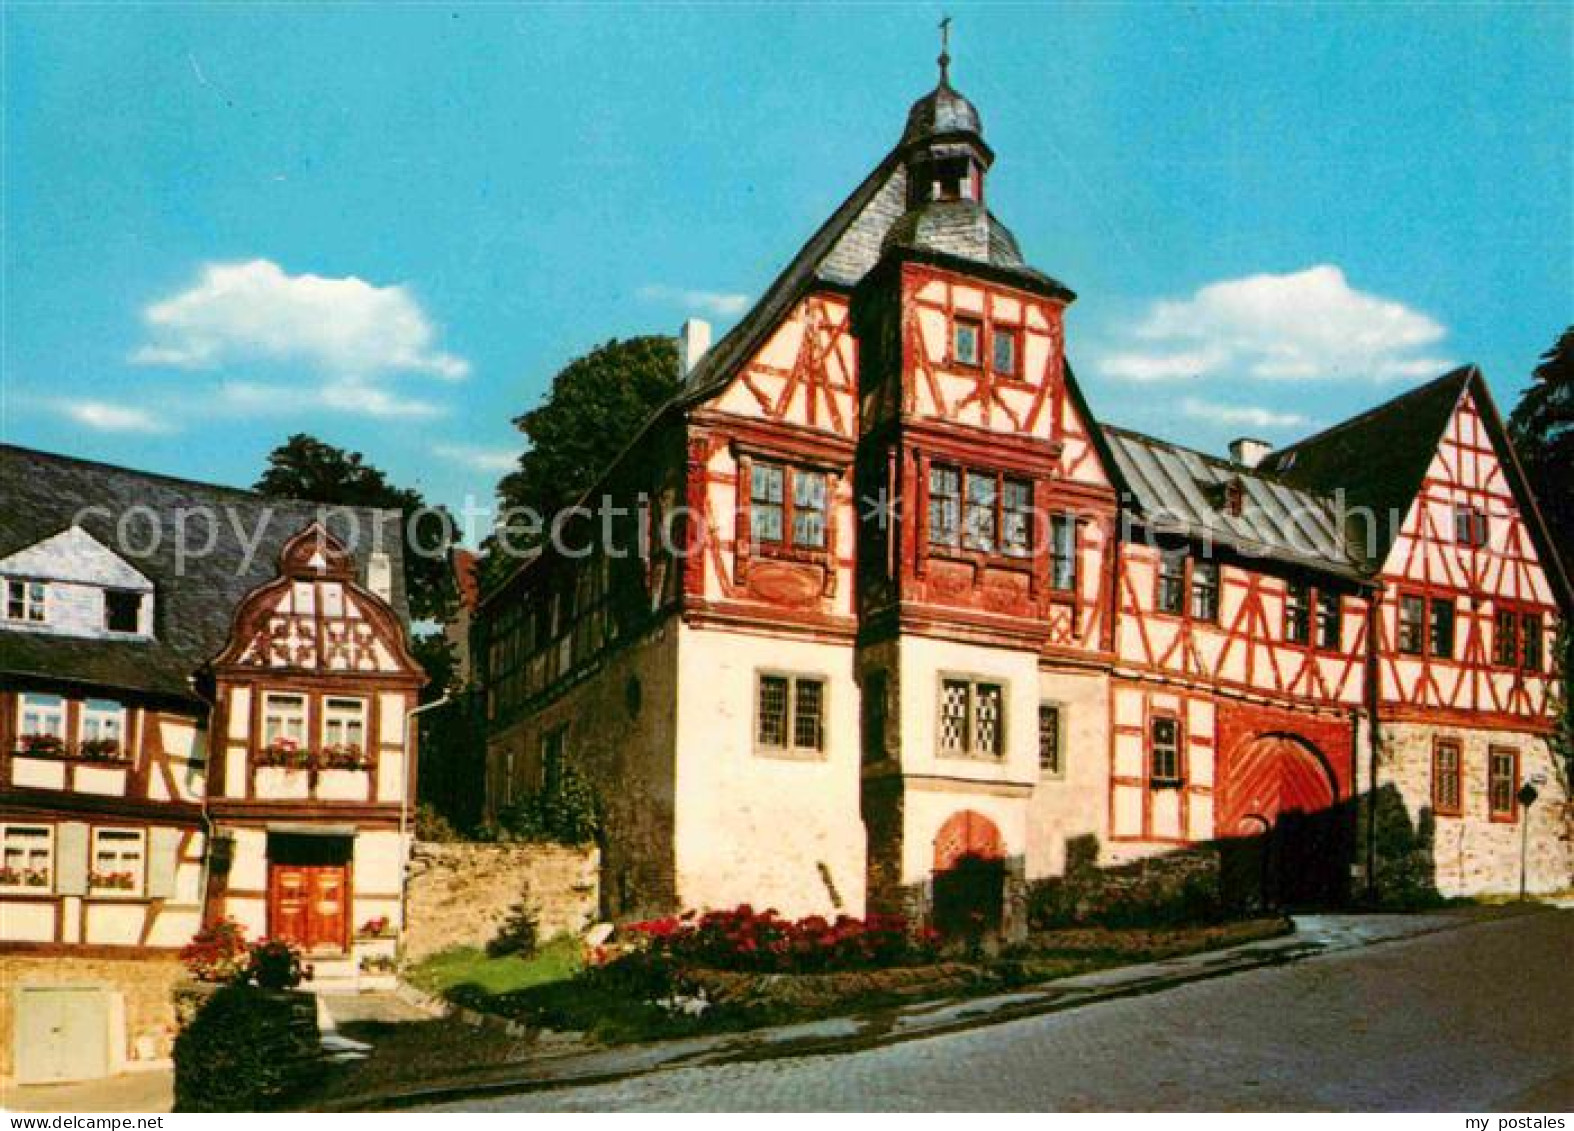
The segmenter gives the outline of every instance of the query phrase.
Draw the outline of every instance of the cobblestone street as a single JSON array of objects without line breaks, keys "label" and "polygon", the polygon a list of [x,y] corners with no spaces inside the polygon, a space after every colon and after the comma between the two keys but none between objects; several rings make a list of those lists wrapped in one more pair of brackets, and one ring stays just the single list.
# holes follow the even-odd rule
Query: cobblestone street
[{"label": "cobblestone street", "polygon": [[459,1103],[446,1110],[999,1110],[1198,1109],[1566,1111],[1574,1104],[1574,913],[1565,909],[1488,922],[1191,984],[1159,993],[855,1053],[674,1070],[600,1086],[538,1092]]}]

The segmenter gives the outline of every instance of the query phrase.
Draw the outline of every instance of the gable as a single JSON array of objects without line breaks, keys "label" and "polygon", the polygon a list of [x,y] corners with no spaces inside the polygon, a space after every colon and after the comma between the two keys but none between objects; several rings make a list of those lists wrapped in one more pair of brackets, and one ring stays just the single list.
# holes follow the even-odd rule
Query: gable
[{"label": "gable", "polygon": [[[1495,413],[1479,389],[1467,387],[1449,418],[1423,474],[1417,493],[1404,515],[1381,569],[1385,576],[1422,585],[1447,587],[1513,601],[1551,607],[1560,603],[1553,574],[1547,567],[1534,533],[1535,521],[1526,511],[1527,499],[1514,472],[1513,456],[1502,430],[1491,425]],[[1477,507],[1488,517],[1488,543],[1479,549],[1458,542],[1455,529],[1455,507]]]},{"label": "gable", "polygon": [[77,584],[150,593],[154,586],[144,575],[80,527],[73,525],[62,531],[0,559],[0,576]]}]

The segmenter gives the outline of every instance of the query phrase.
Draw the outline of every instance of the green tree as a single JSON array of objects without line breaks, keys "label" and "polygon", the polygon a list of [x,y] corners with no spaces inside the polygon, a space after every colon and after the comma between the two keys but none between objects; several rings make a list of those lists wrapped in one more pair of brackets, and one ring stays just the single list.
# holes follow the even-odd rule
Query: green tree
[{"label": "green tree", "polygon": [[365,461],[361,453],[337,448],[306,434],[295,434],[269,454],[267,467],[253,488],[267,497],[298,499],[325,504],[397,510],[403,516],[405,540],[403,554],[406,591],[412,617],[418,620],[442,620],[451,613],[456,596],[447,561],[447,549],[454,539],[455,526],[451,517],[443,508],[429,508],[419,491],[392,485],[383,471]]},{"label": "green tree", "polygon": [[[499,502],[505,510],[526,510],[544,523],[592,486],[653,413],[679,389],[676,342],[668,336],[648,336],[622,340],[611,340],[569,363],[555,376],[545,401],[513,421],[528,443],[516,470],[503,477],[498,486]],[[485,547],[488,552],[484,575],[489,584],[507,574],[513,562],[500,551],[498,539],[490,538]],[[517,549],[533,541],[525,527],[515,523],[509,541]]]},{"label": "green tree", "polygon": [[1533,372],[1533,382],[1523,393],[1509,420],[1509,432],[1565,565],[1574,569],[1574,325],[1564,330]]}]

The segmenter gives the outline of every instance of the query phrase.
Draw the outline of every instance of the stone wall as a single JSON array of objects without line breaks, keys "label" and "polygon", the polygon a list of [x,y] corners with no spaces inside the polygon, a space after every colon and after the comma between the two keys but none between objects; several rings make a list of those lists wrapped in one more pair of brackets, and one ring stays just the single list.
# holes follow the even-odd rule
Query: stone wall
[{"label": "stone wall", "polygon": [[[1545,739],[1536,735],[1412,723],[1384,724],[1378,774],[1379,790],[1394,787],[1401,796],[1412,839],[1412,870],[1429,871],[1437,892],[1445,897],[1517,892],[1520,880],[1521,849],[1525,851],[1528,890],[1534,893],[1564,891],[1574,885],[1574,850],[1564,808],[1569,802]],[[1519,753],[1521,782],[1535,781],[1541,795],[1528,812],[1528,836],[1522,843],[1524,810],[1508,821],[1491,819],[1487,802],[1488,754],[1492,746],[1515,750]],[[1432,805],[1433,749],[1439,737],[1459,741],[1463,757],[1462,812],[1457,816],[1435,814]],[[1383,844],[1379,854],[1394,855],[1394,845]],[[1395,866],[1392,860],[1379,860],[1380,868]]]},{"label": "stone wall", "polygon": [[173,955],[136,958],[0,953],[0,1077],[14,1075],[13,1055],[15,991],[20,986],[59,985],[95,985],[121,993],[124,1002],[125,1048],[112,1051],[112,1065],[117,1057],[124,1062],[163,1060],[170,1056],[177,1023],[171,997],[174,985],[184,977],[184,970]]},{"label": "stone wall", "polygon": [[541,941],[563,933],[579,934],[599,917],[599,853],[593,848],[570,848],[553,845],[465,843],[417,843],[412,856],[405,954],[412,961],[460,945],[482,947],[492,940],[511,911],[524,899],[535,910]]}]

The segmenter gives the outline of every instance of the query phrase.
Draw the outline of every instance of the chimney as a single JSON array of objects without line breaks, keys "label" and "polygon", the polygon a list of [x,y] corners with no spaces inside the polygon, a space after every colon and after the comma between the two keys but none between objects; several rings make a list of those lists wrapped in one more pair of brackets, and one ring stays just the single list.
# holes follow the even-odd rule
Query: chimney
[{"label": "chimney", "polygon": [[679,332],[678,343],[680,379],[686,381],[710,347],[712,340],[712,326],[704,320],[691,318],[684,322]]},{"label": "chimney", "polygon": [[1236,464],[1246,468],[1255,468],[1272,451],[1273,445],[1266,441],[1242,436],[1230,442],[1229,450],[1232,461]]},{"label": "chimney", "polygon": [[392,573],[391,564],[388,554],[382,551],[375,551],[370,556],[367,567],[367,589],[385,601],[392,601]]}]

